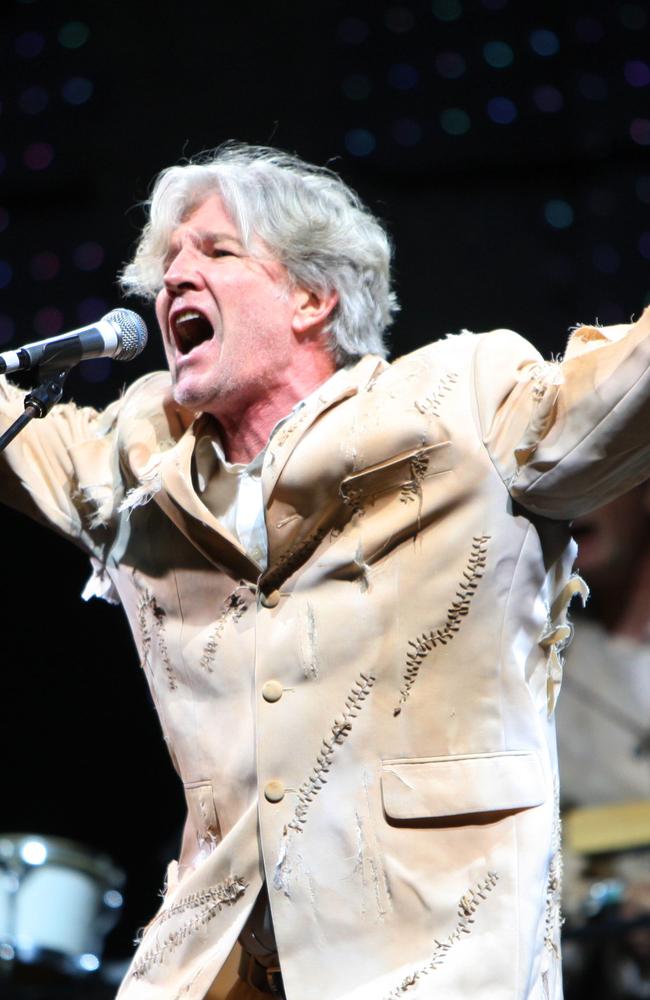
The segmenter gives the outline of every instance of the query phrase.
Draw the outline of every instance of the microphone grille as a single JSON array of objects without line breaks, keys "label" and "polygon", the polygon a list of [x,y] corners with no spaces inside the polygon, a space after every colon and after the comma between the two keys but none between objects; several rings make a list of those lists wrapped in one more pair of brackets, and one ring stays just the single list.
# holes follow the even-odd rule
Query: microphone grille
[{"label": "microphone grille", "polygon": [[128,361],[140,354],[146,345],[148,336],[146,324],[138,314],[128,309],[118,308],[106,315],[105,320],[117,328],[120,342],[119,350],[113,355],[114,360]]}]

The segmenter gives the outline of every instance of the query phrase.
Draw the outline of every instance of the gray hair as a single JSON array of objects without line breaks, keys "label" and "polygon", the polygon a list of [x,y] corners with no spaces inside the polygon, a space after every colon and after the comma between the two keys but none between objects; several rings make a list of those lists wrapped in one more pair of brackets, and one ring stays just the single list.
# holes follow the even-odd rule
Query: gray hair
[{"label": "gray hair", "polygon": [[326,326],[336,363],[343,365],[366,353],[387,354],[383,336],[399,306],[390,286],[391,241],[381,223],[366,209],[357,195],[331,170],[306,163],[296,156],[270,148],[228,143],[194,161],[162,171],[155,183],[149,204],[149,217],[132,260],[122,271],[121,282],[124,289],[153,299],[163,284],[164,262],[172,232],[186,216],[212,193],[218,193],[237,227],[244,247],[250,252],[253,240],[257,236],[285,268],[291,281],[317,293],[337,292],[338,300]]}]

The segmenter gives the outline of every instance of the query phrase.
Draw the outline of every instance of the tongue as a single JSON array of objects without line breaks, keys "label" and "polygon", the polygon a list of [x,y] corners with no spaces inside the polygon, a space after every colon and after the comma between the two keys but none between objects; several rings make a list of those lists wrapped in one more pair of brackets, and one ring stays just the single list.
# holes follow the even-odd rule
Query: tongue
[{"label": "tongue", "polygon": [[211,325],[204,317],[198,317],[184,322],[179,326],[180,340],[180,349],[183,354],[189,353],[195,347],[199,344],[212,338],[213,332]]}]

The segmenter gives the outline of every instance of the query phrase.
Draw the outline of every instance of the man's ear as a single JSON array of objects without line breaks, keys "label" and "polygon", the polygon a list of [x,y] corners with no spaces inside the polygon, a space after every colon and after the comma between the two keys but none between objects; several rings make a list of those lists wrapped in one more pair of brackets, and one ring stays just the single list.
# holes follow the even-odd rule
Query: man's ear
[{"label": "man's ear", "polygon": [[338,302],[338,294],[334,291],[314,291],[300,287],[293,291],[295,306],[292,324],[293,331],[298,337],[320,331]]}]

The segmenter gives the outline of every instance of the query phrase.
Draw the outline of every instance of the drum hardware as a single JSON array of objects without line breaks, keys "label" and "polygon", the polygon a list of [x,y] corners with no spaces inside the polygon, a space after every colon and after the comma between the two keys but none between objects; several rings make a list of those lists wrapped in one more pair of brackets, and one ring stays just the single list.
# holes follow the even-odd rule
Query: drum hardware
[{"label": "drum hardware", "polygon": [[97,973],[101,967],[105,937],[117,921],[123,902],[122,890],[126,875],[108,858],[68,839],[28,834],[0,834],[0,972],[14,969],[18,966],[37,966],[67,975],[82,977]]}]

